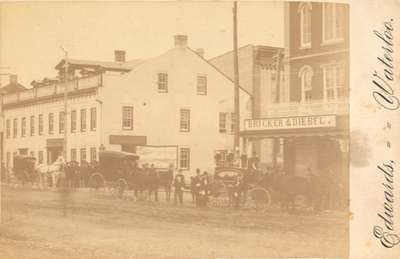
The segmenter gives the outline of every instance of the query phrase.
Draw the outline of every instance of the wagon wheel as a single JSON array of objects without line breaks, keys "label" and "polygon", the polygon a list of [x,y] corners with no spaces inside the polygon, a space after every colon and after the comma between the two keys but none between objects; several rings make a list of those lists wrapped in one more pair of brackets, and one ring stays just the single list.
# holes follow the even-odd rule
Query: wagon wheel
[{"label": "wagon wheel", "polygon": [[245,203],[245,207],[251,209],[255,209],[256,211],[265,212],[270,206],[272,202],[272,198],[269,190],[261,187],[256,187],[248,191]]},{"label": "wagon wheel", "polygon": [[125,191],[128,190],[128,184],[126,180],[122,178],[121,178],[114,182],[113,187],[113,193],[116,197],[121,198],[123,198],[124,194]]},{"label": "wagon wheel", "polygon": [[105,187],[105,181],[103,175],[99,173],[95,173],[91,175],[89,181],[89,186],[92,190],[97,191],[103,190]]}]

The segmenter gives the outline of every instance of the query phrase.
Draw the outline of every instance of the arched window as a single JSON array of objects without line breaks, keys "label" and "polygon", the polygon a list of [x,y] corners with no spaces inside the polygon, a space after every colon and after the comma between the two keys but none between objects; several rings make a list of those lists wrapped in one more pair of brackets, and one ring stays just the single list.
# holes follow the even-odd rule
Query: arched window
[{"label": "arched window", "polygon": [[311,47],[311,15],[312,5],[309,3],[302,3],[300,4],[299,5],[298,12],[300,15],[300,47],[303,48],[307,48]]},{"label": "arched window", "polygon": [[311,67],[309,66],[304,66],[300,69],[299,74],[299,75],[301,82],[301,102],[307,102],[311,101],[312,97],[312,82],[313,72]]}]

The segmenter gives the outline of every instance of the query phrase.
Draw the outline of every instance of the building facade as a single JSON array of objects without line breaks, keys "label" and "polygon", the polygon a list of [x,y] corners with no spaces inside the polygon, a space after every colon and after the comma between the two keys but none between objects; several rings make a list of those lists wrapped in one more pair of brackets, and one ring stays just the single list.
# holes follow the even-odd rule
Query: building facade
[{"label": "building facade", "polygon": [[265,103],[262,115],[251,120],[245,120],[242,136],[252,141],[262,141],[266,139],[275,139],[283,151],[282,168],[287,173],[306,177],[310,172],[323,175],[333,173],[344,189],[348,184],[348,148],[349,126],[349,22],[348,5],[328,3],[291,2],[285,4],[285,56],[283,61],[285,84],[285,101],[280,103]]},{"label": "building facade", "polygon": [[[5,142],[6,164],[12,168],[12,157],[16,154],[34,155],[40,161],[51,163],[63,151],[64,130],[64,90],[67,85],[68,93],[67,118],[67,160],[95,160],[99,149],[135,152],[144,147],[174,147],[176,151],[176,167],[193,173],[196,168],[211,170],[214,166],[214,153],[218,150],[232,149],[233,145],[232,122],[229,115],[234,111],[233,103],[234,85],[231,79],[202,57],[202,53],[195,52],[187,46],[187,36],[176,34],[174,47],[161,55],[150,59],[125,61],[125,51],[115,51],[115,62],[108,62],[77,60],[68,60],[68,70],[64,59],[56,67],[58,74],[57,78],[34,81],[32,89],[3,96],[3,105],[5,121]],[[242,118],[250,118],[251,94],[243,89],[239,92],[243,101],[240,109]],[[66,83],[62,80],[67,75],[69,79]]]}]

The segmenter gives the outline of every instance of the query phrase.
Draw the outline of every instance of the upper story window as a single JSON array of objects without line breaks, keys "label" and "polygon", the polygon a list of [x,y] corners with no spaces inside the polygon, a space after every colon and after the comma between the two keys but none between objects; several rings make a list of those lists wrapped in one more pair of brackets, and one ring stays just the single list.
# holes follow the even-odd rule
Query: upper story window
[{"label": "upper story window", "polygon": [[304,66],[300,69],[299,74],[299,75],[301,82],[301,102],[307,102],[311,101],[312,97],[312,83],[313,71],[311,67],[309,66]]},{"label": "upper story window", "polygon": [[311,19],[312,11],[312,7],[311,3],[301,3],[300,2],[298,11],[300,15],[300,47],[303,48],[307,48],[311,47],[311,28],[312,24]]},{"label": "upper story window", "polygon": [[219,115],[219,132],[222,133],[226,133],[227,129],[226,130],[227,120],[227,113],[225,112],[220,112]]},{"label": "upper story window", "polygon": [[10,138],[11,132],[11,128],[10,121],[8,118],[6,121],[6,138]]},{"label": "upper story window", "polygon": [[53,134],[54,132],[54,115],[53,113],[49,113],[48,116],[48,132],[49,134]]},{"label": "upper story window", "polygon": [[74,109],[72,112],[71,110],[71,133],[72,133],[76,132],[77,117],[77,113]]},{"label": "upper story window", "polygon": [[14,119],[13,122],[13,137],[16,138],[18,133],[18,119]]},{"label": "upper story window", "polygon": [[180,131],[185,132],[189,132],[190,130],[190,110],[188,109],[181,109],[180,112]]},{"label": "upper story window", "polygon": [[348,94],[346,84],[346,79],[345,68],[343,64],[338,64],[334,65],[323,66],[324,84],[324,98],[325,100],[329,100],[346,97]]},{"label": "upper story window", "polygon": [[162,92],[164,93],[168,92],[168,74],[166,73],[158,73],[158,83],[157,81],[158,88],[158,92]]},{"label": "upper story window", "polygon": [[65,119],[64,112],[60,112],[59,115],[59,133],[62,134],[64,133],[65,121]]},{"label": "upper story window", "polygon": [[345,14],[345,4],[324,3],[323,6],[323,43],[335,42],[343,40],[344,36]]},{"label": "upper story window", "polygon": [[26,119],[24,116],[21,120],[21,137],[25,137],[26,135]]},{"label": "upper story window", "polygon": [[39,116],[38,134],[39,136],[43,135],[43,129],[44,131],[43,126],[44,126],[43,121],[43,116],[41,113]]},{"label": "upper story window", "polygon": [[125,130],[133,130],[133,107],[131,106],[123,106],[122,111],[122,129]]},{"label": "upper story window", "polygon": [[34,136],[35,134],[35,116],[30,116],[30,136]]},{"label": "upper story window", "polygon": [[91,131],[95,131],[97,127],[97,114],[96,107],[94,107],[90,109],[90,127]]},{"label": "upper story window", "polygon": [[207,76],[203,75],[198,75],[197,78],[197,94],[200,95],[207,95]]},{"label": "upper story window", "polygon": [[80,128],[81,132],[85,132],[86,130],[86,109],[81,109],[80,112]]}]

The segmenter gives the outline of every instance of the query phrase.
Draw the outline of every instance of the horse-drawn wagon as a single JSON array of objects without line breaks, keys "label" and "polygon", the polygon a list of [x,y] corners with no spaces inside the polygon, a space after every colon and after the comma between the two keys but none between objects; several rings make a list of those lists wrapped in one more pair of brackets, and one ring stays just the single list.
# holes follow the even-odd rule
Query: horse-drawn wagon
[{"label": "horse-drawn wagon", "polygon": [[110,191],[114,195],[121,198],[124,194],[124,192],[131,188],[134,174],[137,169],[137,161],[140,157],[136,154],[116,151],[100,151],[99,154],[99,164],[96,171],[90,177],[89,182],[89,186],[95,190],[106,189]]},{"label": "horse-drawn wagon", "polygon": [[13,169],[14,175],[18,181],[20,181],[23,185],[27,182],[31,183],[35,182],[37,178],[37,174],[35,168],[35,163],[36,159],[35,158],[31,156],[18,155],[14,157],[13,161],[14,167]]},{"label": "horse-drawn wagon", "polygon": [[261,211],[266,211],[270,206],[272,202],[272,191],[265,176],[261,171],[230,167],[225,167],[223,168],[216,168],[210,190],[209,205],[213,207],[220,207],[239,206],[251,209],[255,209]]}]

